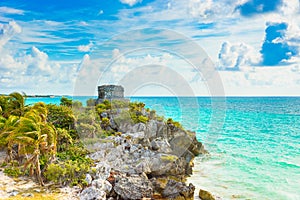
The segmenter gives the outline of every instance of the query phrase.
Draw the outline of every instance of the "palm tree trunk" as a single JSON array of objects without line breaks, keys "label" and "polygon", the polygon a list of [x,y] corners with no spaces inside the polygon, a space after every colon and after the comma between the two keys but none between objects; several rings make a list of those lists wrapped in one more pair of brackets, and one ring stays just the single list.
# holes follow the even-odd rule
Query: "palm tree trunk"
[{"label": "palm tree trunk", "polygon": [[35,166],[36,170],[36,174],[38,181],[42,187],[43,186],[44,186],[43,180],[41,175],[40,164],[39,159],[39,155],[36,155]]}]

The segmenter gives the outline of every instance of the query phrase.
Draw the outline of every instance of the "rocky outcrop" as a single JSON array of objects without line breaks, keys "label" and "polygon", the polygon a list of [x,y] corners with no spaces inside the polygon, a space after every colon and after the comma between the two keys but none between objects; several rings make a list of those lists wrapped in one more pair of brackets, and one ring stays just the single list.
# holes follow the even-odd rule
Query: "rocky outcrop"
[{"label": "rocky outcrop", "polygon": [[128,199],[140,199],[144,198],[161,199],[181,199],[186,200],[193,199],[195,187],[191,184],[186,186],[185,181],[186,177],[192,173],[193,162],[193,158],[198,155],[206,152],[203,146],[196,138],[195,133],[175,127],[171,127],[167,124],[163,122],[155,120],[151,120],[146,124],[140,123],[134,124],[126,123],[118,124],[118,130],[123,133],[116,136],[111,136],[105,139],[105,141],[94,144],[93,148],[94,152],[89,156],[96,161],[95,174],[87,174],[87,180],[90,186],[83,190],[80,196],[81,199],[98,198]]},{"label": "rocky outcrop", "polygon": [[120,174],[115,177],[114,190],[116,194],[124,199],[134,199],[151,198],[153,194],[153,190],[151,182],[150,182],[146,176],[140,175],[134,174],[136,175],[128,175]]},{"label": "rocky outcrop", "polygon": [[199,191],[199,198],[202,200],[222,200],[221,198],[216,196],[205,190],[201,189]]}]

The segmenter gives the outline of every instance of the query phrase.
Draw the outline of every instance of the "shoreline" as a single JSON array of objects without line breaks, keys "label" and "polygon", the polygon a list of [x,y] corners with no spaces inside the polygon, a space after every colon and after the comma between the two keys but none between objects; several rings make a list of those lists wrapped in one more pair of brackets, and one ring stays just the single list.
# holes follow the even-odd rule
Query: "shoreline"
[{"label": "shoreline", "polygon": [[[69,128],[73,123],[78,138],[78,147],[83,144],[82,150],[87,149],[86,153],[83,153],[84,157],[78,154],[76,159],[83,159],[88,163],[91,158],[91,163],[87,164],[90,168],[82,174],[78,174],[80,179],[72,174],[65,176],[63,168],[71,162],[73,167],[77,162],[68,157],[64,157],[65,161],[61,163],[59,159],[46,165],[46,173],[40,171],[40,163],[35,175],[40,184],[44,186],[43,179],[48,182],[42,193],[53,193],[46,189],[52,182],[61,185],[80,183],[82,190],[79,195],[81,200],[88,200],[96,198],[133,199],[151,198],[156,199],[172,199],[176,198],[188,200],[194,199],[195,186],[187,183],[187,177],[193,173],[194,161],[195,156],[207,153],[202,143],[197,140],[195,132],[185,130],[180,123],[171,118],[165,119],[161,116],[156,115],[156,111],[145,108],[145,104],[141,102],[132,102],[117,100],[113,102],[120,107],[112,110],[112,103],[105,99],[95,107],[83,107],[79,105],[72,111],[73,101],[62,97],[60,106],[52,105],[47,106],[42,103],[34,104],[23,117],[20,108],[20,121],[17,125],[24,126],[23,122],[28,121],[35,123],[30,116],[35,116],[38,121],[38,114],[45,113],[45,117],[50,109],[49,122],[45,120],[43,123],[61,123],[55,119],[58,115],[62,108],[68,109],[66,114],[75,112],[74,117],[63,126]],[[6,173],[15,176],[21,175],[20,170],[33,177],[31,171],[25,172],[25,168],[21,169],[21,159],[18,159],[19,165],[16,170],[11,162],[8,167]],[[7,126],[3,131],[14,128],[15,132],[6,132],[16,137],[20,134],[34,133],[30,137],[40,133],[33,129],[29,132],[25,129],[14,126]],[[12,182],[17,189],[5,191],[10,196],[15,196],[24,192],[22,186],[18,187],[16,182]],[[64,133],[60,128],[56,133],[54,125],[60,126],[60,124],[49,124],[47,131],[51,134],[67,134],[67,128]],[[12,93],[11,97],[3,97],[10,104],[9,98],[15,98],[22,99],[22,94]],[[87,121],[95,108],[95,117],[94,126]],[[44,149],[43,145],[47,144],[48,140],[36,146],[39,152]],[[68,149],[69,140],[59,140],[66,145],[64,152]],[[35,156],[34,152],[29,149],[25,155],[28,160],[28,155]],[[26,145],[30,145],[33,138],[21,141]],[[20,177],[33,184],[32,189],[37,186],[25,176]],[[9,120],[19,118],[12,115],[9,119],[3,118],[8,125]],[[84,164],[72,169],[79,172]],[[12,141],[7,148],[12,151],[12,143],[17,141]],[[94,130],[91,135],[88,131],[91,126]],[[80,121],[74,121],[76,113]],[[10,113],[9,110],[3,110],[4,114]],[[5,142],[12,137],[4,138]],[[15,156],[21,155],[19,150]],[[53,132],[49,132],[51,125]],[[22,144],[15,143],[15,146]],[[29,196],[35,195],[32,192]]]}]

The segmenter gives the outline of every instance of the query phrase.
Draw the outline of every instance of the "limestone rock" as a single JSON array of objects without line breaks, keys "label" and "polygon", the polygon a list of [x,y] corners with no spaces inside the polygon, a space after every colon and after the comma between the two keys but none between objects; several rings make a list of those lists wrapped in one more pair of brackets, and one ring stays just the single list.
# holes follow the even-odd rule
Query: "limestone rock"
[{"label": "limestone rock", "polygon": [[89,186],[92,182],[92,178],[90,174],[86,174],[85,180],[88,184]]},{"label": "limestone rock", "polygon": [[167,184],[162,193],[162,196],[166,198],[175,199],[185,199],[183,200],[193,199],[195,187],[191,184],[190,183],[187,187],[185,184],[186,183],[178,182],[173,180],[169,180]]},{"label": "limestone rock", "polygon": [[104,180],[108,178],[110,174],[111,169],[111,165],[109,165],[109,164],[105,162],[101,162],[97,164],[96,169],[96,178]]},{"label": "limestone rock", "polygon": [[90,187],[86,188],[81,192],[79,196],[80,200],[90,200],[92,199],[97,200],[101,200],[106,199],[106,194],[105,192],[98,189],[94,187]]},{"label": "limestone rock", "polygon": [[216,198],[209,192],[205,190],[200,189],[199,192],[199,198],[202,200],[216,200]]},{"label": "limestone rock", "polygon": [[155,120],[151,120],[147,123],[146,127],[146,131],[145,129],[146,136],[148,139],[152,139],[155,138],[158,130],[158,126],[156,121]]},{"label": "limestone rock", "polygon": [[179,158],[175,155],[171,154],[167,154],[159,153],[152,157],[150,166],[151,174],[151,175],[155,176],[168,175],[176,175],[185,174],[185,166],[186,164],[182,158]]},{"label": "limestone rock", "polygon": [[145,124],[140,122],[140,123],[135,124],[132,128],[130,132],[132,133],[143,132],[146,130],[146,125]]},{"label": "limestone rock", "polygon": [[19,191],[14,190],[10,192],[9,193],[10,198],[11,197],[15,196],[19,194]]},{"label": "limestone rock", "polygon": [[104,193],[109,194],[112,188],[112,185],[106,180],[97,179],[93,181],[92,182],[92,186],[100,190],[106,192]]},{"label": "limestone rock", "polygon": [[133,175],[129,176],[121,175],[117,175],[115,181],[114,191],[123,199],[134,199],[151,198],[153,191],[151,183],[147,178],[139,175]]}]

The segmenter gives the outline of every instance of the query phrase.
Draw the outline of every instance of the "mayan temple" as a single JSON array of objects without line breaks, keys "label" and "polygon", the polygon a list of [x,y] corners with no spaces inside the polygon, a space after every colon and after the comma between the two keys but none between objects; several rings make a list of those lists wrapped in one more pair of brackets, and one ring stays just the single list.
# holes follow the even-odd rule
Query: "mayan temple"
[{"label": "mayan temple", "polygon": [[98,95],[97,104],[101,102],[106,99],[108,100],[117,99],[124,99],[124,88],[122,86],[118,85],[100,85],[102,86],[98,86]]}]

